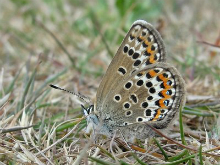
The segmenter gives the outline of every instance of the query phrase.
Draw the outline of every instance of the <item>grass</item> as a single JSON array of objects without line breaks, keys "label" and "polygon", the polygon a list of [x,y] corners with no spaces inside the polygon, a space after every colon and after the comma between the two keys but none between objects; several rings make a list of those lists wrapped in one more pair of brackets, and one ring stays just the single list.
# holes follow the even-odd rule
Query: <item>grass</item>
[{"label": "grass", "polygon": [[[128,165],[135,164],[220,164],[220,130],[219,126],[220,100],[220,70],[219,11],[220,5],[218,0],[208,1],[203,0],[190,2],[178,1],[143,0],[137,1],[125,0],[103,1],[99,0],[89,1],[65,0],[67,1],[57,0],[52,1],[44,0],[37,1],[19,0],[0,1],[0,80],[0,164],[8,164],[12,165],[23,164],[114,164]],[[78,92],[93,99],[102,77],[124,36],[133,22],[138,19],[144,19],[157,27],[163,38],[167,49],[167,61],[177,67],[186,82],[187,94],[186,104],[169,135],[172,141],[164,137],[158,137],[153,140],[148,138],[146,142],[140,141],[132,147],[139,151],[131,151],[126,145],[114,144],[110,139],[103,137],[99,139],[96,144],[83,132],[87,122],[82,117],[81,106],[81,100],[69,94],[54,90],[49,87],[51,83],[73,91]]]}]

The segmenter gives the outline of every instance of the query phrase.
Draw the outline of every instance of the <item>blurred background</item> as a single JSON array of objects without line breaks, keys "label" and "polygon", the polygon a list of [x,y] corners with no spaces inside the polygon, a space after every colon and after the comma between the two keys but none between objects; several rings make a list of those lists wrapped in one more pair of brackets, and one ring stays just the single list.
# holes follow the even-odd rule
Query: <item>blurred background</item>
[{"label": "blurred background", "polygon": [[[42,120],[45,119],[44,125],[49,123],[52,124],[76,117],[81,115],[80,106],[80,100],[62,92],[53,90],[48,85],[52,83],[92,98],[94,98],[101,79],[124,37],[135,20],[142,19],[152,24],[161,34],[167,49],[167,62],[177,67],[187,84],[187,105],[184,110],[184,113],[194,115],[192,118],[200,116],[207,117],[212,120],[212,124],[218,122],[212,118],[214,113],[219,115],[219,108],[214,111],[210,112],[210,108],[193,110],[189,105],[206,104],[219,102],[220,94],[220,7],[219,0],[214,0],[210,1],[204,0],[170,0],[166,1],[156,0],[141,0],[137,1],[127,0],[113,0],[109,1],[97,0],[86,0],[82,1],[74,0],[0,0],[0,115],[1,117],[0,128],[7,128],[10,126],[26,126],[32,124],[38,125],[37,130],[42,124]],[[28,116],[20,115],[24,108]],[[211,131],[213,130],[213,125],[206,128]],[[13,120],[9,117],[16,116]],[[41,141],[39,137],[38,142]]]},{"label": "blurred background", "polygon": [[[203,0],[187,1],[183,0],[171,1],[159,1],[141,0],[136,2],[120,0],[109,1],[95,0],[90,1],[58,0],[51,1],[49,0],[32,1],[24,0],[10,0],[6,1],[2,0],[0,3],[0,56],[1,60],[0,62],[2,75],[1,88],[4,88],[3,92],[13,80],[18,71],[22,70],[14,87],[19,87],[24,80],[26,76],[31,73],[36,65],[38,58],[41,62],[36,75],[36,85],[41,84],[46,78],[63,70],[66,69],[65,74],[53,82],[62,86],[66,85],[73,89],[77,83],[73,81],[79,81],[97,87],[101,78],[121,43],[123,38],[134,21],[139,19],[143,19],[154,25],[160,32],[167,48],[168,62],[176,66],[180,71],[191,88],[189,92],[195,92],[199,94],[206,92],[215,95],[219,94],[218,88],[211,90],[220,80],[219,68],[220,22],[219,18],[220,12],[219,10],[220,4],[218,0],[208,1]],[[191,84],[195,79],[203,81]],[[203,90],[198,83],[204,83]],[[86,80],[92,77],[92,82]]]}]

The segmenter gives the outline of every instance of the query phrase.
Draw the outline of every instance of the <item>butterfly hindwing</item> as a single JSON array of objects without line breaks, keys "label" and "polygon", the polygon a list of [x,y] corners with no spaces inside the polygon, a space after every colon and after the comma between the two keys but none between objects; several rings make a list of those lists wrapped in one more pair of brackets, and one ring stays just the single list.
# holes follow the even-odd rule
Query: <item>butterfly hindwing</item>
[{"label": "butterfly hindwing", "polygon": [[161,37],[159,33],[153,28],[151,24],[141,20],[134,22],[134,23],[124,39],[121,45],[113,59],[106,72],[98,89],[96,99],[97,97],[96,103],[97,105],[96,110],[101,112],[103,108],[102,106],[105,101],[108,97],[109,93],[118,86],[121,82],[130,77],[132,73],[136,72],[136,71],[144,68],[149,65],[159,62],[164,62],[166,57],[166,53],[164,45]]},{"label": "butterfly hindwing", "polygon": [[[103,115],[107,115],[111,116],[111,120],[116,121],[115,125],[120,126],[130,125],[130,124],[146,122],[151,123],[169,123],[169,120],[173,119],[180,106],[184,100],[185,91],[184,86],[184,82],[176,69],[168,64],[159,62],[160,63],[153,64],[133,73],[130,77],[120,83],[111,93],[108,98],[104,103]],[[161,125],[165,127],[167,125]]]}]

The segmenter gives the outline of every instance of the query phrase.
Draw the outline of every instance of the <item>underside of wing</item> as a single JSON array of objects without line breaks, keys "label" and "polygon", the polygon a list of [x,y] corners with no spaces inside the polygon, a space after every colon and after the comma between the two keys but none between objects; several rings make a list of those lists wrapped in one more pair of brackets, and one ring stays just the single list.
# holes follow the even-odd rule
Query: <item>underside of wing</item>
[{"label": "underside of wing", "polygon": [[[98,106],[108,97],[109,92],[114,89],[124,80],[131,76],[132,73],[145,67],[152,64],[159,62],[164,62],[166,53],[163,42],[160,35],[150,24],[145,21],[139,20],[134,23],[124,39],[121,45],[113,59],[106,72],[98,89],[97,94],[96,101]],[[97,111],[99,111],[101,107],[97,107]]]},{"label": "underside of wing", "polygon": [[129,77],[112,90],[107,99],[103,104],[101,118],[106,118],[103,116],[110,116],[111,118],[107,119],[114,121],[116,126],[122,126],[146,122],[151,123],[155,123],[162,128],[162,127],[166,127],[169,122],[173,119],[179,110],[180,106],[184,104],[185,98],[185,93],[184,82],[177,70],[169,64],[165,63],[157,63],[135,72]]}]

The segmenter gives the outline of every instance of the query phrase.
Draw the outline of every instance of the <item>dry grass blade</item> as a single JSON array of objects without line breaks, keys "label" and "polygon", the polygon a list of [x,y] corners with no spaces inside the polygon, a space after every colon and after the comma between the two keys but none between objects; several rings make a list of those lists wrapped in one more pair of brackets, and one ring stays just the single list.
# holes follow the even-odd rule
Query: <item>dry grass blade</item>
[{"label": "dry grass blade", "polygon": [[23,127],[19,127],[21,126],[15,127],[4,129],[0,129],[1,134],[2,133],[5,133],[17,131],[22,131],[20,130],[27,129],[33,127],[33,125],[29,126]]}]

